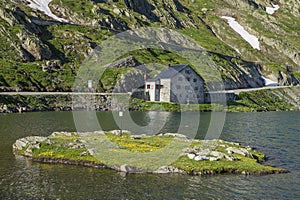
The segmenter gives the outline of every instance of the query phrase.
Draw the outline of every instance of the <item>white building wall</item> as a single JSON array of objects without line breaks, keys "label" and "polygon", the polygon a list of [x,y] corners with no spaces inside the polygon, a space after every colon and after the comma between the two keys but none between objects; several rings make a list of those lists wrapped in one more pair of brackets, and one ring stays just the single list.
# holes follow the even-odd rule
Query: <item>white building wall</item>
[{"label": "white building wall", "polygon": [[160,94],[159,88],[157,88],[157,85],[160,85],[160,81],[158,80],[156,81],[146,81],[145,87],[145,91],[149,94],[150,101],[160,101],[159,96],[159,92]]},{"label": "white building wall", "polygon": [[163,102],[170,102],[171,100],[171,79],[161,79],[160,82],[161,87],[160,90],[160,101]]}]

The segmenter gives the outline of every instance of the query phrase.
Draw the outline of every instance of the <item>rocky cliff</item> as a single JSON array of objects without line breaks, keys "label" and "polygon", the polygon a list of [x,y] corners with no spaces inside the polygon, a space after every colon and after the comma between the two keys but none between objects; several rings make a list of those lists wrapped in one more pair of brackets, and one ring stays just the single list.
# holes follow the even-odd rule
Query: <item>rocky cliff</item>
[{"label": "rocky cliff", "polygon": [[[286,1],[278,0],[269,2],[257,0],[222,0],[211,1],[197,0],[193,1],[187,0],[83,0],[74,1],[60,0],[49,1],[49,10],[45,11],[42,7],[30,6],[33,2],[29,0],[3,0],[0,4],[0,81],[2,90],[58,91],[66,91],[71,90],[80,65],[97,46],[106,39],[117,33],[142,27],[162,27],[176,31],[191,38],[195,43],[208,52],[209,57],[213,60],[225,84],[227,89],[236,88],[257,87],[265,85],[261,76],[266,77],[283,85],[294,85],[299,84],[300,72],[300,48],[298,40],[300,32],[296,27],[300,27],[299,12],[299,3],[295,0]],[[139,63],[155,63],[168,64],[189,63],[189,60],[180,59],[175,53],[145,49],[144,51],[132,52]],[[254,49],[241,35],[234,31],[222,16],[232,17],[250,34],[257,38],[259,43],[259,49]],[[171,40],[177,44],[184,44],[182,38],[176,37]],[[119,84],[117,88],[124,88],[124,82],[113,81]],[[192,64],[193,67],[201,72],[202,67]],[[118,78],[133,79],[125,75]],[[208,68],[204,73],[210,73]],[[167,38],[167,35],[159,35]],[[272,10],[272,15],[268,12]]]}]

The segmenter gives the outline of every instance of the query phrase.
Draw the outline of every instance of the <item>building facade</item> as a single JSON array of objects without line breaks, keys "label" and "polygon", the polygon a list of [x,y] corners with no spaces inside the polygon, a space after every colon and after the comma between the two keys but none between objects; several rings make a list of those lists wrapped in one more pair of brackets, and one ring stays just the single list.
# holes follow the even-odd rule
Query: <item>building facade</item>
[{"label": "building facade", "polygon": [[155,77],[151,79],[145,81],[145,90],[149,97],[149,101],[172,102],[176,102],[184,104],[193,104],[204,103],[205,98],[204,93],[204,81],[202,77],[198,74],[188,65],[173,65],[175,66],[170,66]]}]

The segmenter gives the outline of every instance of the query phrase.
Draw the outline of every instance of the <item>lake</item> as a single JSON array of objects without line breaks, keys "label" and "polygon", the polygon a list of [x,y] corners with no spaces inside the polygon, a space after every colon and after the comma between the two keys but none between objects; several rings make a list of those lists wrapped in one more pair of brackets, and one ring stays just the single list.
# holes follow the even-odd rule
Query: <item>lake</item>
[{"label": "lake", "polygon": [[[286,174],[260,176],[230,175],[199,176],[177,175],[166,175],[132,174],[126,175],[110,170],[97,169],[77,166],[52,165],[36,163],[21,157],[15,157],[12,152],[12,144],[19,138],[32,135],[39,135],[46,136],[55,131],[76,131],[76,127],[83,130],[88,129],[92,130],[97,128],[80,119],[74,124],[72,112],[44,112],[42,113],[7,114],[0,114],[0,199],[300,199],[300,112],[237,113],[226,113],[225,123],[220,138],[229,141],[239,142],[243,145],[250,145],[267,154],[268,158],[267,163],[291,171]],[[120,123],[123,129],[129,129],[141,126],[146,126],[153,118],[168,122],[166,124],[152,123],[145,130],[146,134],[153,134],[147,130],[160,129],[156,132],[173,132],[178,131],[197,138],[204,138],[209,128],[209,123],[218,128],[222,122],[212,120],[212,113],[201,113],[200,117],[192,112],[183,114],[190,120],[184,120],[181,113],[151,113],[133,112],[129,114],[139,126],[130,127],[129,123],[124,118]],[[116,129],[118,125],[114,124],[111,112],[96,112],[97,119],[104,130]],[[215,113],[220,119],[224,118],[224,113]]]}]

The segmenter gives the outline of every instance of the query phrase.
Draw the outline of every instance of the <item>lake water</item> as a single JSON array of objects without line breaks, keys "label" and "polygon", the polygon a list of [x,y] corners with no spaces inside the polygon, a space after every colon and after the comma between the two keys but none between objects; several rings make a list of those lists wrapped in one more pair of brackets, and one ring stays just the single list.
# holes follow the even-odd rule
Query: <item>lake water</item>
[{"label": "lake water", "polygon": [[[76,131],[72,112],[45,112],[43,113],[8,114],[0,114],[0,199],[300,199],[300,112],[239,113],[227,113],[225,125],[220,138],[231,141],[239,142],[244,145],[251,145],[268,155],[268,163],[291,171],[286,174],[260,176],[228,175],[202,176],[131,174],[126,176],[112,170],[106,170],[75,166],[53,165],[34,163],[23,158],[15,157],[12,152],[12,144],[19,138],[31,135],[41,135],[46,136],[55,131]],[[166,117],[167,124],[161,130],[172,132],[177,130],[181,117],[180,113],[151,113],[135,113],[130,113],[139,125],[146,125],[152,115]],[[112,122],[111,113],[105,112],[98,112],[97,116],[102,127],[106,130],[116,128],[116,124]],[[196,137],[203,138],[211,118],[211,113],[201,113],[200,127]],[[187,113],[191,120],[183,123],[183,131],[193,130],[195,113]],[[126,129],[126,121],[122,124]]]}]

